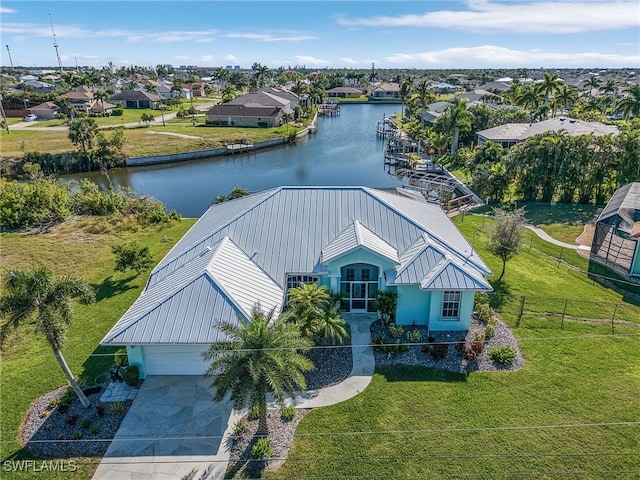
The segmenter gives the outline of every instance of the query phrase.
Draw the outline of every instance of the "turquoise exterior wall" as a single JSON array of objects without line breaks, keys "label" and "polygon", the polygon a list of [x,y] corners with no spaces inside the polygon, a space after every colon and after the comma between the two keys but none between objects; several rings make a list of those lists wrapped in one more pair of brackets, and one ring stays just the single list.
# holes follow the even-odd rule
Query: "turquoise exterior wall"
[{"label": "turquoise exterior wall", "polygon": [[330,277],[335,276],[340,276],[342,266],[358,263],[363,263],[379,267],[380,274],[385,271],[390,270],[395,266],[393,263],[388,260],[364,249],[361,248],[336,259],[328,264],[328,274]]},{"label": "turquoise exterior wall", "polygon": [[430,330],[437,331],[464,331],[470,329],[471,316],[473,311],[473,307],[475,292],[471,291],[465,291],[461,292],[459,315],[459,320],[442,320],[442,305],[443,291],[432,291],[431,298],[429,326]]},{"label": "turquoise exterior wall", "polygon": [[142,354],[142,346],[128,346],[126,347],[129,365],[136,365],[139,369],[140,378],[143,379],[146,377],[146,371],[144,367],[144,362]]},{"label": "turquoise exterior wall", "polygon": [[636,241],[636,248],[634,257],[630,272],[630,275],[640,275],[640,241]]},{"label": "turquoise exterior wall", "polygon": [[407,325],[428,325],[430,318],[430,307],[432,299],[432,293],[439,293],[420,290],[419,285],[402,285],[397,287],[398,295],[398,305],[396,313],[396,323]]}]

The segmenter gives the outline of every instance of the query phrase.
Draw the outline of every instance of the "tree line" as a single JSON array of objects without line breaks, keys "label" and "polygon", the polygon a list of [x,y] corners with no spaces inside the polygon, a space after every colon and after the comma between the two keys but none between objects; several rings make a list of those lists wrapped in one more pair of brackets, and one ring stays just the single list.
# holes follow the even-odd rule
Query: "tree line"
[{"label": "tree line", "polygon": [[596,136],[592,135],[570,136],[565,132],[550,132],[532,137],[508,149],[490,141],[473,149],[463,148],[450,160],[450,165],[466,169],[472,177],[471,186],[478,194],[499,202],[505,199],[507,193],[512,192],[526,201],[604,204],[621,185],[640,179],[640,130],[623,130],[617,135]]}]

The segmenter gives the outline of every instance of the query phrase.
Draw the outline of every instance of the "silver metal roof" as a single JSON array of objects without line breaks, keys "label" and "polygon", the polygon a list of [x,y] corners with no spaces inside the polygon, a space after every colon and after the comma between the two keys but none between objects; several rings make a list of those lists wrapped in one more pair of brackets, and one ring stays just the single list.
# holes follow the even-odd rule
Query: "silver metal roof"
[{"label": "silver metal roof", "polygon": [[[153,271],[144,291],[103,340],[103,344],[192,343],[212,343],[220,335],[212,326],[216,320],[238,321],[237,314],[247,319],[254,302],[259,301],[264,310],[281,308],[288,273],[320,272],[327,269],[322,263],[322,251],[335,247],[335,252],[345,252],[356,243],[398,263],[398,273],[412,283],[421,284],[434,265],[438,252],[454,266],[431,279],[429,288],[471,289],[482,290],[491,289],[483,277],[492,273],[442,210],[437,206],[401,194],[362,187],[279,187],[211,207],[171,250]],[[347,240],[352,230],[351,243],[337,240],[342,233]]]},{"label": "silver metal roof", "polygon": [[396,249],[356,220],[350,225],[331,242],[323,248],[321,256],[321,262],[326,264],[359,248],[364,248],[381,256],[395,263],[399,263],[398,253]]},{"label": "silver metal roof", "polygon": [[566,131],[569,136],[592,135],[601,136],[619,133],[618,128],[613,125],[606,125],[599,122],[589,122],[568,118],[560,117],[546,120],[534,123],[510,123],[477,132],[477,135],[488,140],[503,141],[511,140],[514,141],[521,141],[533,136],[553,131],[555,132]]}]

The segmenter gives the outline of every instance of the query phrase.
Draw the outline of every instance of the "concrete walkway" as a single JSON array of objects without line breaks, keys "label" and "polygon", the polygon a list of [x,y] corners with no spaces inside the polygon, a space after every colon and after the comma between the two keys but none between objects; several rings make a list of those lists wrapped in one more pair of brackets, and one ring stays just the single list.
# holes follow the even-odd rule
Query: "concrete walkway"
[{"label": "concrete walkway", "polygon": [[543,230],[535,226],[531,225],[524,225],[529,229],[535,233],[538,237],[552,244],[569,249],[576,250],[580,247],[576,244],[570,244],[557,240],[549,235]]},{"label": "concrete walkway", "polygon": [[[245,413],[233,410],[231,401],[217,403],[212,401],[213,391],[210,387],[212,379],[199,376],[149,376],[145,380],[109,448],[93,476],[93,480],[180,480],[184,479],[215,480],[223,478],[230,457],[231,435],[234,424]],[[376,364],[371,345],[370,326],[374,318],[366,315],[348,315],[347,320],[351,329],[353,364],[351,374],[342,382],[331,387],[300,393],[290,403],[299,408],[313,408],[331,405],[350,399],[364,390],[370,382]],[[279,408],[271,403],[269,408]]]}]

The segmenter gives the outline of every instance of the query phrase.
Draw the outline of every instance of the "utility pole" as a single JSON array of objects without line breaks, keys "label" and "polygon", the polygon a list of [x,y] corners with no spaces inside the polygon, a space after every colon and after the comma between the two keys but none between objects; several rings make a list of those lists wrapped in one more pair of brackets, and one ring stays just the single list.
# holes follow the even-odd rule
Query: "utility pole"
[{"label": "utility pole", "polygon": [[9,45],[7,44],[5,45],[7,50],[10,62],[10,63],[12,70],[14,70],[14,66],[12,60],[12,58],[10,52]]},{"label": "utility pole", "polygon": [[48,14],[50,18],[50,23],[52,31],[53,39],[53,45],[55,49],[58,63],[61,73],[63,73],[64,72],[59,54],[57,40],[56,42],[56,37],[52,21],[52,16],[50,12]]}]

